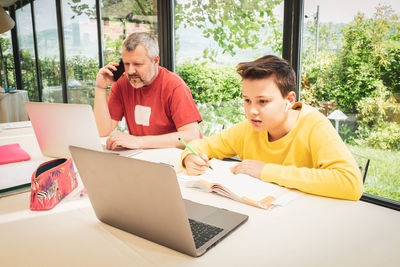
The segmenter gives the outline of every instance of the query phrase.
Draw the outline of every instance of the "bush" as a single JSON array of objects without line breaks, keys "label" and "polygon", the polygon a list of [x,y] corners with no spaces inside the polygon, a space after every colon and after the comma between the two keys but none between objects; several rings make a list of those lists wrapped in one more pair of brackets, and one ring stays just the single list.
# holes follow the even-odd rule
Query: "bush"
[{"label": "bush", "polygon": [[358,102],[357,107],[359,114],[359,118],[358,122],[359,126],[357,132],[360,138],[357,143],[371,146],[372,148],[383,149],[400,150],[400,124],[395,120],[400,112],[400,105],[396,103],[394,97],[388,97],[389,92],[382,83],[377,84],[377,89],[372,96],[365,98]]},{"label": "bush", "polygon": [[242,101],[232,101],[228,102],[223,102],[218,104],[206,103],[200,104],[202,103],[197,104],[198,109],[202,116],[203,120],[200,125],[201,132],[205,136],[209,136],[224,129],[230,128],[232,126],[240,122],[246,118],[244,114],[244,109]]},{"label": "bush", "polygon": [[195,103],[218,103],[241,99],[241,78],[236,72],[235,68],[230,66],[216,65],[208,63],[186,62],[177,67],[177,73],[186,83],[191,90]]},{"label": "bush", "polygon": [[374,148],[378,149],[387,150],[400,150],[400,124],[393,122],[383,122],[383,123],[375,125],[373,129],[369,131],[369,134],[361,141],[360,139],[357,143],[361,145],[367,145]]},{"label": "bush", "polygon": [[386,88],[382,82],[375,82],[376,89],[371,96],[361,99],[357,104],[357,109],[359,113],[358,118],[359,116],[359,123],[360,127],[366,127],[372,128],[375,124],[380,124],[387,120],[386,116],[385,109],[390,103],[386,100],[389,94]]},{"label": "bush", "polygon": [[[331,63],[331,57],[327,57],[328,65],[311,64],[311,66],[305,69],[305,73],[310,84],[309,88],[313,90],[313,94],[316,96],[318,101],[326,102],[337,101],[339,109],[346,113],[355,113],[357,108],[357,102],[366,97],[370,97],[376,91],[378,86],[382,84],[392,93],[400,92],[399,74],[400,66],[399,62],[400,58],[400,48],[398,44],[400,23],[399,18],[391,8],[387,6],[378,6],[374,15],[370,18],[360,13],[356,15],[352,23],[345,25],[341,27],[342,37],[342,46]],[[321,57],[322,53],[318,55]]]}]

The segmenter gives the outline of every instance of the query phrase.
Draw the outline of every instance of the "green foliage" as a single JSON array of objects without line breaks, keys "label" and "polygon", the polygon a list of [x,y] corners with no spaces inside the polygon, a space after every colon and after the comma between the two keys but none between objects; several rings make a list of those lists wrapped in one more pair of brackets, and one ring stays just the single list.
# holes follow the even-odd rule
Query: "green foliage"
[{"label": "green foliage", "polygon": [[[331,79],[328,72],[336,58],[341,46],[341,34],[338,26],[333,25],[332,23],[326,24],[319,24],[319,42],[317,49],[315,43],[316,25],[314,21],[305,23],[306,33],[304,37],[304,48],[302,52],[302,60],[303,64],[301,84],[301,99],[302,101],[315,107],[321,109],[324,102],[330,102],[334,101],[334,97],[326,85],[327,80]],[[318,51],[318,57],[316,57],[316,48]]]},{"label": "green foliage", "polygon": [[106,1],[103,1],[102,16],[108,18],[120,18],[123,14],[127,20],[131,22],[148,23],[150,22],[146,20],[139,20],[138,17],[141,16],[156,16],[155,7],[156,9],[155,1],[141,0],[134,0],[136,1],[128,0],[110,0]]},{"label": "green foliage", "polygon": [[20,52],[21,66],[22,84],[22,88],[27,88],[28,94],[30,101],[39,101],[38,88],[37,84],[36,71],[36,64],[34,59],[30,51],[26,49],[27,50],[21,50]]},{"label": "green foliage", "polygon": [[400,93],[400,42],[397,42],[397,47],[388,47],[387,50],[387,56],[384,64],[380,65],[380,70],[382,74],[381,78],[384,84],[387,88],[391,88],[392,92],[396,93]]},{"label": "green foliage", "polygon": [[[400,22],[399,18],[390,7],[384,6],[377,6],[376,12],[372,18],[367,18],[365,15],[358,13],[353,22],[341,28],[342,36],[342,47],[337,55],[329,55],[315,64],[311,64],[306,71],[306,76],[310,83],[318,100],[323,102],[334,101],[338,101],[338,107],[346,113],[355,113],[357,108],[357,104],[361,99],[371,96],[378,86],[383,83],[390,92],[396,92],[399,88],[399,71],[400,67],[399,63],[400,41]],[[322,61],[328,64],[321,64]]]},{"label": "green foliage", "polygon": [[191,90],[194,99],[196,103],[217,103],[241,99],[241,78],[235,71],[234,67],[218,65],[214,65],[209,63],[185,62],[177,67],[177,73],[186,83]]},{"label": "green foliage", "polygon": [[376,90],[368,97],[366,97],[359,101],[357,105],[359,121],[359,126],[369,128],[377,124],[381,124],[387,120],[385,110],[391,103],[386,100],[389,93],[385,86],[380,82],[376,82],[375,86]]},{"label": "green foliage", "polygon": [[107,63],[112,61],[115,62],[119,62],[119,61],[121,57],[121,51],[123,40],[119,39],[115,40],[110,40],[106,39],[105,42],[105,62]]},{"label": "green foliage", "polygon": [[373,148],[385,150],[400,150],[400,124],[393,122],[385,122],[376,125],[368,132],[368,136],[358,142],[358,144],[362,145],[366,145]]},{"label": "green foliage", "polygon": [[[216,42],[223,53],[228,53],[233,56],[236,54],[235,49],[257,48],[261,45],[271,45],[275,52],[281,51],[282,43],[282,34],[278,25],[279,22],[272,10],[283,1],[281,0],[245,0],[241,1],[227,0],[202,1],[194,0],[190,0],[180,4],[176,2],[175,9],[175,22],[178,28],[182,23],[186,27],[196,27],[202,30],[203,37],[212,39]],[[214,61],[220,50],[213,48],[208,48],[203,51],[203,57],[212,61]],[[272,28],[272,34],[267,30]]]},{"label": "green foliage", "polygon": [[241,100],[241,79],[234,67],[230,67],[226,66],[207,63],[191,62],[186,62],[177,66],[177,73],[186,83],[191,90],[194,100],[197,104],[200,113],[204,121],[200,125],[201,132],[204,136],[208,136],[227,128],[245,119],[243,104]]},{"label": "green foliage", "polygon": [[339,121],[339,134],[343,141],[347,144],[355,145],[356,143],[357,136],[356,131],[356,127],[355,123],[347,123],[344,121]]},{"label": "green foliage", "polygon": [[197,106],[201,115],[203,120],[200,124],[200,129],[204,137],[205,136],[209,136],[224,129],[226,129],[236,124],[245,119],[244,110],[242,101],[230,101],[216,104],[214,103],[198,103]]},{"label": "green foliage", "polygon": [[[320,43],[327,41],[342,45],[338,49],[334,49],[335,45],[328,49],[322,44],[317,61],[315,58],[314,46],[310,37],[305,37],[306,48],[303,54],[305,65],[302,78],[302,100],[318,108],[323,111],[328,103],[337,103],[337,107],[344,112],[357,114],[357,124],[353,126],[340,126],[340,135],[347,143],[365,145],[382,149],[399,149],[399,136],[400,106],[391,95],[400,90],[400,19],[389,6],[378,6],[374,15],[370,18],[360,13],[356,15],[352,23],[342,26],[339,33],[333,29],[327,29],[326,35],[320,33]],[[315,34],[315,25],[311,24],[307,26],[311,35]],[[342,38],[340,44],[337,39],[341,34]],[[332,40],[327,37],[333,35]]]},{"label": "green foliage", "polygon": [[[0,35],[0,41],[3,57],[4,63],[6,67],[7,71],[7,75],[8,87],[11,88],[16,88],[15,78],[14,67],[14,62],[12,50],[12,47],[10,39],[6,37],[4,38],[5,35],[1,34]],[[1,66],[0,71],[0,85],[4,87],[5,85],[3,68]]]},{"label": "green foliage", "polygon": [[385,149],[400,150],[400,124],[394,120],[400,116],[400,104],[396,103],[394,98],[388,98],[389,92],[381,82],[376,85],[377,88],[370,97],[363,98],[358,104],[357,108],[359,113],[358,115],[359,119],[358,122],[359,126],[357,132],[359,136],[357,143],[361,145],[367,145],[374,148]]},{"label": "green foliage", "polygon": [[74,79],[80,81],[87,81],[89,80],[94,81],[96,78],[97,73],[99,68],[97,59],[90,58],[83,56],[75,56],[71,58],[68,58],[67,63],[67,75],[69,79]]},{"label": "green foliage", "polygon": [[68,2],[68,4],[73,12],[76,13],[70,18],[73,19],[77,16],[82,16],[80,15],[84,14],[91,19],[96,19],[96,11],[95,4],[91,7],[86,3],[82,3],[81,4],[82,0],[72,0]]},{"label": "green foliage", "polygon": [[[134,1],[130,0],[110,0],[106,1],[102,1],[102,14],[103,18],[121,18],[121,15],[124,14],[123,18],[130,22],[139,22],[137,16],[152,16],[156,14],[154,11],[154,4],[152,1],[142,0],[138,0]],[[73,12],[75,14],[70,18],[73,19],[77,16],[84,14],[91,19],[96,19],[96,8],[95,3],[92,5],[90,5],[81,0],[70,0],[68,4]],[[141,23],[145,22],[149,23],[149,21],[140,21]]]},{"label": "green foliage", "polygon": [[42,84],[43,88],[54,86],[59,86],[61,83],[61,74],[60,63],[58,59],[54,58],[45,58],[40,60],[39,61],[39,65],[40,67]]},{"label": "green foliage", "polygon": [[[314,64],[322,64],[333,55],[336,55],[339,51],[342,44],[341,39],[340,27],[331,23],[325,24],[320,23],[318,26],[318,47],[316,47],[316,24],[309,21],[305,23],[305,29],[306,27],[304,38],[304,48],[302,51],[302,59],[304,67],[303,72],[309,73],[310,69],[314,67]],[[316,53],[316,49],[318,52],[318,58]]]}]

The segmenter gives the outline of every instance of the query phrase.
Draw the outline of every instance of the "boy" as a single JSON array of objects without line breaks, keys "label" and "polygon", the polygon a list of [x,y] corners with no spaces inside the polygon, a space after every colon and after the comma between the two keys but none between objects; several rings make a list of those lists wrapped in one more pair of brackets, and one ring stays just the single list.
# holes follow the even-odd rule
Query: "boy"
[{"label": "boy", "polygon": [[221,159],[238,155],[243,161],[232,167],[231,171],[236,174],[243,173],[268,182],[272,182],[286,187],[317,195],[352,200],[357,200],[362,196],[363,188],[361,174],[353,157],[328,119],[314,108],[300,102],[295,102],[296,97],[295,72],[286,61],[273,55],[267,55],[252,62],[240,63],[237,69],[242,78],[242,94],[247,120],[212,136],[190,142],[190,146],[196,151],[200,152],[201,159],[186,149],[182,154],[182,163],[189,175],[200,175],[208,169],[208,158],[217,158]]}]

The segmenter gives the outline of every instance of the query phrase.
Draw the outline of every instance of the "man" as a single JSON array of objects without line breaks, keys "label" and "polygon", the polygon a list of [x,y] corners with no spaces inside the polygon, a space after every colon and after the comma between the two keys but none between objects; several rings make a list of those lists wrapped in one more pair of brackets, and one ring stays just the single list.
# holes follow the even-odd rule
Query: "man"
[{"label": "man", "polygon": [[[180,77],[159,65],[158,45],[156,39],[147,32],[132,33],[124,42],[122,48],[122,59],[126,72],[113,85],[113,71],[117,70],[118,63],[111,62],[99,70],[96,78],[94,112],[98,129],[101,136],[108,136],[115,128],[124,115],[130,134],[120,132],[111,134],[107,140],[107,149],[114,149],[124,147],[132,149],[141,148],[183,147],[178,140],[179,137],[188,141],[201,137],[198,124],[202,119],[192,97],[190,90]],[[106,88],[112,84],[108,101]]]}]

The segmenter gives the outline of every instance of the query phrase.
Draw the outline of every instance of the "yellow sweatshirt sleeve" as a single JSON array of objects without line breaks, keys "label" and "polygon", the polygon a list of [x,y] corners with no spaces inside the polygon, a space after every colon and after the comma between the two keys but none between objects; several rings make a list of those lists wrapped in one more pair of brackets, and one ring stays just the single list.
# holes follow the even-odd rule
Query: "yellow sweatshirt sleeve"
[{"label": "yellow sweatshirt sleeve", "polygon": [[[240,156],[243,149],[244,139],[244,135],[242,134],[245,130],[245,121],[225,130],[208,137],[191,141],[188,145],[196,151],[206,154],[210,159],[215,158],[220,159],[232,157],[238,155]],[[187,155],[191,153],[187,148],[181,153],[181,158],[182,162]]]},{"label": "yellow sweatshirt sleeve", "polygon": [[286,166],[278,164],[267,163],[264,167],[261,173],[261,179],[265,181],[272,182],[290,188],[295,188],[301,191],[317,195],[352,200],[359,200],[363,192],[363,187],[361,174],[353,157],[337,133],[328,120],[322,120],[313,125],[305,125],[311,128],[307,137],[303,141],[308,149],[294,151],[296,157],[312,157],[312,167],[299,167],[292,165]]}]

